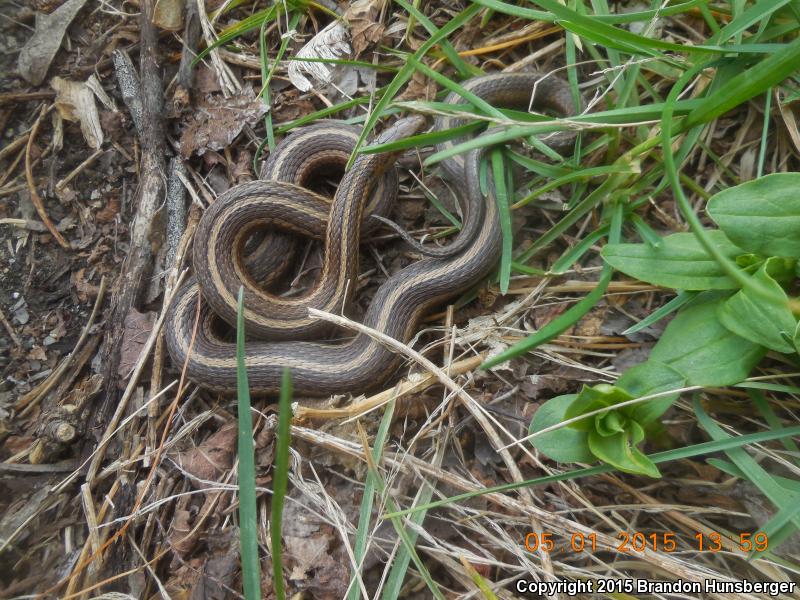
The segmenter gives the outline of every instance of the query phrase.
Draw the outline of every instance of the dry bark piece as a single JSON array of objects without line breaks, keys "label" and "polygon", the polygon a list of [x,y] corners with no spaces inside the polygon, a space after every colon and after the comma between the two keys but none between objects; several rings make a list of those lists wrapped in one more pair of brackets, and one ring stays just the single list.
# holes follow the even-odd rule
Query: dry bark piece
[{"label": "dry bark piece", "polygon": [[132,370],[138,361],[144,346],[152,330],[157,314],[153,312],[142,313],[133,308],[126,317],[124,323],[124,329],[120,349],[120,361],[117,373],[122,377],[126,377]]},{"label": "dry bark piece", "polygon": [[81,131],[88,145],[95,150],[100,148],[104,140],[103,131],[100,122],[100,117],[95,101],[95,95],[93,91],[86,83],[66,80],[59,77],[54,77],[50,84],[56,92],[55,105],[62,118],[74,122],[80,122]]},{"label": "dry bark piece", "polygon": [[43,82],[50,65],[61,45],[66,30],[74,18],[83,6],[87,0],[69,0],[48,16],[37,13],[35,32],[22,49],[18,58],[18,72],[27,80],[34,85],[38,85]]}]

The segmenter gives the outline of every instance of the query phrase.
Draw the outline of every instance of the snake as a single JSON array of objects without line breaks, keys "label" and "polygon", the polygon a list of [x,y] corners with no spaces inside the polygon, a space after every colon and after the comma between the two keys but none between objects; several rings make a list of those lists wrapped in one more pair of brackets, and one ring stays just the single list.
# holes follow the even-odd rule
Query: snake
[{"label": "snake", "polygon": [[[341,122],[330,121],[304,128],[289,135],[278,144],[261,167],[260,180],[274,180],[292,183],[306,189],[314,198],[307,200],[319,211],[329,212],[332,199],[323,194],[310,191],[315,183],[327,175],[333,176],[344,171],[347,162],[358,141],[360,132],[358,128]],[[246,271],[266,290],[283,275],[294,261],[299,240],[297,236],[274,229],[257,236],[258,243],[244,258]],[[366,208],[361,230],[362,237],[371,234],[380,226],[381,221],[375,217],[386,217],[394,202],[398,186],[398,177],[395,169],[386,169],[382,176],[378,177]]]},{"label": "snake", "polygon": [[[167,314],[165,341],[174,365],[185,366],[189,379],[210,390],[228,395],[236,391],[236,347],[219,332],[217,317],[235,324],[236,300],[233,290],[245,284],[245,330],[248,336],[245,357],[251,394],[277,394],[284,368],[290,369],[295,393],[304,396],[363,393],[382,384],[398,368],[402,358],[362,332],[343,343],[320,341],[329,331],[327,323],[308,317],[308,306],[331,312],[341,311],[351,297],[358,272],[358,246],[362,219],[376,179],[382,177],[397,158],[398,152],[360,154],[341,181],[329,209],[323,207],[313,193],[294,182],[261,180],[238,185],[225,192],[205,211],[195,235],[193,254],[194,277],[177,291]],[[495,268],[502,248],[499,213],[491,182],[485,194],[481,189],[480,166],[485,149],[479,148],[445,160],[444,169],[463,204],[465,214],[461,229],[444,256],[426,256],[390,276],[377,290],[362,321],[365,326],[407,343],[424,315],[434,307],[465,292],[489,274]],[[290,234],[322,238],[325,244],[322,272],[316,285],[303,298],[282,298],[260,289],[245,267],[241,252],[252,231],[268,226]],[[526,106],[570,116],[575,106],[567,83],[559,78],[530,72],[479,76],[461,85],[490,103],[508,106]],[[415,134],[425,122],[417,115],[399,120],[374,141],[380,145]],[[436,119],[435,130],[457,127],[464,117],[446,114]],[[575,139],[569,132],[553,144],[564,148]],[[449,149],[460,140],[437,144],[437,150]],[[446,101],[457,105],[465,100],[451,94]],[[298,145],[298,152],[312,154],[314,148]]]}]

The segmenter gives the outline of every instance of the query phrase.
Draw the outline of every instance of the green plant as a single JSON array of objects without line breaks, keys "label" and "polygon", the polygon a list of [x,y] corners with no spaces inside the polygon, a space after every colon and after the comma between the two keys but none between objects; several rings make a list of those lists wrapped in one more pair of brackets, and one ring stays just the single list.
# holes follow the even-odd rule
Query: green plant
[{"label": "green plant", "polygon": [[[679,396],[667,391],[690,387],[733,385],[745,379],[769,350],[790,355],[800,351],[800,326],[793,310],[798,307],[785,290],[797,278],[800,253],[800,199],[796,192],[800,184],[800,173],[772,174],[725,190],[708,200],[708,214],[721,229],[704,232],[705,237],[725,259],[733,262],[755,285],[732,278],[721,263],[709,254],[695,234],[679,233],[641,243],[608,243],[601,253],[608,266],[648,283],[695,293],[672,307],[680,310],[652,350],[648,360],[624,373],[614,385],[584,386],[580,393],[550,399],[536,414],[530,426],[531,433],[543,432],[532,439],[534,446],[551,458],[564,462],[587,462],[598,459],[623,471],[659,477],[658,469],[636,446],[646,438],[646,432]],[[568,429],[555,430],[556,425],[568,419]],[[669,312],[661,311],[660,319]]]},{"label": "green plant", "polygon": [[[243,588],[245,600],[257,600],[261,598],[257,511],[253,430],[250,395],[244,354],[245,338],[243,311],[243,286],[238,291],[236,341],[238,434],[238,472],[240,543]],[[282,571],[281,522],[288,482],[292,387],[290,369],[283,369],[279,402],[279,414],[275,455],[270,533],[275,598],[282,600],[286,597]]]},{"label": "green plant", "polygon": [[261,598],[260,587],[260,567],[258,543],[253,430],[250,395],[244,355],[243,287],[240,286],[238,294],[237,315],[236,350],[237,365],[238,459],[239,515],[241,563],[242,569],[243,589],[246,600],[256,600]]}]

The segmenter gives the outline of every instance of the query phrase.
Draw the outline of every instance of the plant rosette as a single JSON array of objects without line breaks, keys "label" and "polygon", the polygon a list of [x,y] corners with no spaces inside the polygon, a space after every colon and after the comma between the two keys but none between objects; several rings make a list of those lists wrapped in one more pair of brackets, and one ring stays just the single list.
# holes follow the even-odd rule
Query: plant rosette
[{"label": "plant rosette", "polygon": [[[704,242],[694,233],[675,233],[655,242],[607,244],[601,255],[614,268],[641,281],[682,291],[687,300],[675,306],[680,309],[653,348],[647,361],[623,373],[614,385],[584,386],[580,393],[555,397],[540,407],[529,426],[531,435],[588,413],[597,413],[558,429],[533,436],[532,443],[542,453],[559,462],[592,462],[598,459],[625,472],[660,477],[658,469],[637,447],[655,427],[658,419],[680,395],[668,392],[687,386],[726,386],[742,382],[768,351],[787,354],[800,352],[800,325],[796,316],[797,304],[785,290],[800,274],[798,259],[800,251],[800,173],[781,173],[766,176],[722,191],[709,200],[707,212],[720,229],[701,231]],[[703,243],[713,247],[727,265],[711,256]],[[731,265],[743,270],[745,278],[731,276]]]}]

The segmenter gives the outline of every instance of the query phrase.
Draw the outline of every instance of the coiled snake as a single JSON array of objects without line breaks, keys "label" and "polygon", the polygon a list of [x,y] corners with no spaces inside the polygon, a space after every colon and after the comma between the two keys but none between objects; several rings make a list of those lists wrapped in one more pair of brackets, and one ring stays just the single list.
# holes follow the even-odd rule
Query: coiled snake
[{"label": "coiled snake", "polygon": [[[317,129],[330,143],[328,148],[288,137],[272,156],[266,175],[291,181],[261,180],[236,186],[219,196],[201,219],[194,239],[194,278],[179,290],[166,319],[166,342],[174,364],[179,367],[186,363],[188,377],[204,387],[229,394],[236,389],[235,345],[218,336],[213,323],[215,314],[235,325],[236,293],[241,282],[245,287],[246,334],[258,338],[246,343],[246,361],[252,394],[277,393],[283,368],[290,367],[294,388],[299,395],[327,395],[337,393],[359,393],[382,383],[397,368],[400,358],[363,333],[344,343],[304,341],[323,337],[328,324],[308,317],[308,307],[335,312],[346,306],[358,273],[358,249],[363,214],[386,212],[386,200],[369,201],[379,180],[377,196],[383,198],[381,189],[397,185],[392,170],[397,153],[360,155],[341,181],[330,207],[316,194],[302,187],[309,177],[311,156],[321,153],[321,162],[341,160],[352,151],[355,136],[342,133],[341,128]],[[404,342],[411,338],[421,317],[432,307],[462,293],[491,272],[500,254],[501,238],[497,208],[492,193],[484,198],[479,181],[480,149],[445,160],[445,170],[465,206],[464,222],[456,239],[437,256],[424,258],[392,275],[378,289],[363,320],[365,325]],[[573,101],[567,84],[562,79],[530,73],[479,76],[461,85],[495,106],[529,106],[567,116],[573,112]],[[252,273],[263,279],[279,271],[288,250],[286,233],[324,239],[325,246],[322,271],[317,284],[301,298],[281,298],[263,290]],[[423,117],[415,116],[400,120],[375,141],[381,143],[412,135],[423,126]],[[265,227],[279,229],[284,237],[267,236],[253,258],[243,259],[244,245],[255,229]],[[438,117],[435,127],[442,131],[465,123],[461,117]],[[572,143],[573,135],[559,134],[546,142],[563,148]],[[198,331],[190,351],[196,307],[202,293]],[[465,101],[452,93],[446,100],[454,105]],[[266,257],[273,256],[268,263],[253,266]],[[459,140],[439,145],[440,150]]]}]

